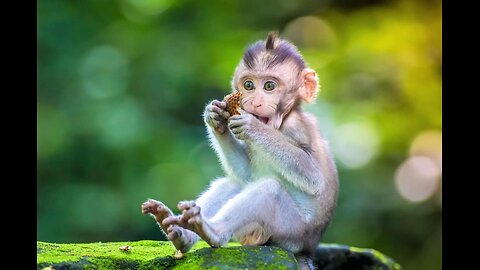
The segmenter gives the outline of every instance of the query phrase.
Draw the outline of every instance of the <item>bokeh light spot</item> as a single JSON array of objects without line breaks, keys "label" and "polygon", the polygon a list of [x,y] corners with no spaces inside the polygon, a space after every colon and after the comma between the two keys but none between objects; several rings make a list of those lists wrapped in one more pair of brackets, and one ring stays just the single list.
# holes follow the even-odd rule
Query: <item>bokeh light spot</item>
[{"label": "bokeh light spot", "polygon": [[140,12],[146,15],[153,15],[158,14],[162,12],[168,8],[172,3],[172,0],[127,0],[128,3],[134,8]]},{"label": "bokeh light spot", "polygon": [[95,124],[99,131],[103,143],[108,146],[114,148],[122,148],[143,140],[148,133],[147,128],[148,124],[145,114],[135,101],[129,98],[127,98],[111,103],[99,109],[96,116]]},{"label": "bokeh light spot", "polygon": [[377,154],[379,150],[379,141],[377,133],[372,124],[365,122],[354,122],[341,125],[334,130],[334,136],[335,140],[332,141],[332,148],[335,154],[335,156],[341,163],[344,166],[351,169],[359,168],[365,165],[373,159]]},{"label": "bokeh light spot", "polygon": [[286,26],[284,31],[283,36],[298,46],[304,48],[331,49],[336,46],[336,42],[337,43],[334,31],[328,23],[322,19],[312,16],[304,16],[306,17],[301,17],[292,21]]},{"label": "bokeh light spot", "polygon": [[310,64],[312,67],[319,68],[327,64],[332,60],[336,50],[338,41],[335,32],[328,22],[318,17],[312,16],[305,16],[296,19],[287,24],[282,34],[283,37],[292,42],[300,49],[305,57],[312,60]]},{"label": "bokeh light spot", "polygon": [[[173,2],[172,0],[124,0],[119,2],[120,6],[120,10],[126,19],[137,24],[148,24],[153,23],[157,16],[165,11],[170,7]],[[175,3],[178,4],[178,2]]]},{"label": "bokeh light spot", "polygon": [[83,86],[86,92],[90,97],[98,99],[108,98],[119,94],[125,91],[127,87],[129,74],[128,63],[126,56],[122,52],[115,48],[110,46],[97,46],[87,53],[81,68],[81,74]]},{"label": "bokeh light spot", "polygon": [[421,155],[423,156],[427,156],[433,159],[436,163],[439,168],[441,174],[442,166],[442,132],[435,130],[431,130],[429,131],[425,131],[416,136],[411,145],[409,151],[410,156],[417,156]]},{"label": "bokeh light spot", "polygon": [[400,165],[395,174],[395,185],[400,195],[409,201],[414,202],[419,202],[424,201],[431,197],[437,189],[439,184],[440,170],[431,158],[423,156],[414,156],[409,158]]}]

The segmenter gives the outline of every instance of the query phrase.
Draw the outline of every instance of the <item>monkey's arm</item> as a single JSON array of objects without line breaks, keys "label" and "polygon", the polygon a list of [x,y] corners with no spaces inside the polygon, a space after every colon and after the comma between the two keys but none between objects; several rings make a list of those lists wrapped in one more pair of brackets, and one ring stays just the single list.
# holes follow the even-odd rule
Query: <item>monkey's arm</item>
[{"label": "monkey's arm", "polygon": [[[327,168],[322,168],[320,160],[313,156],[308,148],[312,146],[312,143],[307,141],[305,143],[296,141],[290,137],[285,136],[282,132],[264,124],[250,114],[235,115],[229,119],[229,127],[232,132],[238,139],[243,140],[256,152],[254,153],[263,155],[262,160],[270,165],[276,173],[280,174],[288,181],[306,193],[313,195],[319,195],[324,188],[325,182],[325,176]],[[309,130],[301,126],[291,132],[298,132],[300,136]]]},{"label": "monkey's arm", "polygon": [[241,181],[245,181],[251,177],[250,172],[250,161],[246,153],[244,146],[241,145],[239,141],[234,138],[228,130],[223,134],[218,134],[210,127],[208,127],[208,131],[211,144],[220,160],[222,166],[228,177]]},{"label": "monkey's arm", "polygon": [[229,113],[225,111],[226,103],[215,100],[206,106],[204,113],[204,121],[206,124],[209,137],[212,146],[218,156],[224,170],[228,177],[243,182],[251,177],[250,161],[243,144],[233,137],[226,124]]}]

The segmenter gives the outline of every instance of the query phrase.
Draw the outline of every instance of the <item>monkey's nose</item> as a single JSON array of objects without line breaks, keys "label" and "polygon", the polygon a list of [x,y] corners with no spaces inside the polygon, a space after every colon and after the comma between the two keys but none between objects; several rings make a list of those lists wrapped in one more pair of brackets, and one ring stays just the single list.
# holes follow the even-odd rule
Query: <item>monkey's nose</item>
[{"label": "monkey's nose", "polygon": [[258,108],[262,106],[261,103],[255,104],[257,103],[252,102],[252,106],[255,108]]}]

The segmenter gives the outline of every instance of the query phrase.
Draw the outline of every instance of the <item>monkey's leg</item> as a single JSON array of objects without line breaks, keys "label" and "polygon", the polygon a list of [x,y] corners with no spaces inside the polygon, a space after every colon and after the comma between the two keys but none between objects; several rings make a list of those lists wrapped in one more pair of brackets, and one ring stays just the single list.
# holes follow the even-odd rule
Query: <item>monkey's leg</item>
[{"label": "monkey's leg", "polygon": [[162,224],[163,220],[168,217],[173,216],[173,212],[161,202],[151,199],[150,199],[142,204],[142,214],[149,214],[155,219],[157,223],[170,241],[172,242],[176,249],[184,253],[188,251],[198,239],[198,237],[196,234],[177,225],[166,226]]},{"label": "monkey's leg", "polygon": [[241,189],[240,185],[229,179],[224,177],[213,181],[207,190],[203,192],[195,202],[197,206],[198,206],[202,209],[202,213],[206,218],[210,218],[214,216],[223,205],[229,200],[239,193]]},{"label": "monkey's leg", "polygon": [[[241,186],[237,183],[225,177],[216,180],[211,183],[209,188],[201,194],[201,195],[195,202],[191,201],[184,201],[179,203],[179,209],[182,210],[189,205],[200,208],[202,208],[202,215],[208,218],[213,217],[224,204],[240,192]],[[168,226],[174,224],[179,225],[183,228],[197,232],[193,227],[188,224],[187,220],[182,219],[182,216],[174,216],[172,215],[164,220],[163,226]],[[201,235],[201,237],[205,240]]]},{"label": "monkey's leg", "polygon": [[301,250],[304,239],[300,239],[305,227],[305,218],[301,215],[298,207],[290,196],[277,181],[272,179],[251,183],[246,187],[237,195],[231,199],[219,210],[217,214],[210,219],[206,218],[201,212],[201,208],[193,202],[183,202],[179,203],[179,209],[183,211],[182,216],[176,217],[170,217],[164,220],[164,224],[177,224],[183,227],[194,231],[207,242],[212,246],[216,247],[225,245],[235,232],[246,226],[255,223],[262,224],[267,235],[271,235],[283,241],[281,245],[294,251]]}]

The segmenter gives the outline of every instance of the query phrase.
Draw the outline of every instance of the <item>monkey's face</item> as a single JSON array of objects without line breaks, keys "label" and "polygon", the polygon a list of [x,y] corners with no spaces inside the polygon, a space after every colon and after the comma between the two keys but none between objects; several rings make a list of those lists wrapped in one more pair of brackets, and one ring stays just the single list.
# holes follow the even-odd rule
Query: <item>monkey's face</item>
[{"label": "monkey's face", "polygon": [[242,69],[238,70],[237,79],[235,84],[236,88],[243,94],[240,100],[241,106],[245,111],[254,115],[262,122],[266,124],[269,124],[271,120],[279,110],[281,106],[282,99],[289,88],[290,89],[295,78],[294,74],[297,74],[297,71],[293,72],[290,65],[280,65],[269,70],[256,70]]},{"label": "monkey's face", "polygon": [[241,99],[242,108],[247,112],[252,114],[265,124],[267,124],[270,119],[276,113],[278,106],[282,90],[279,86],[281,83],[280,79],[269,76],[247,76],[240,81],[241,85],[239,88],[243,95]]}]

